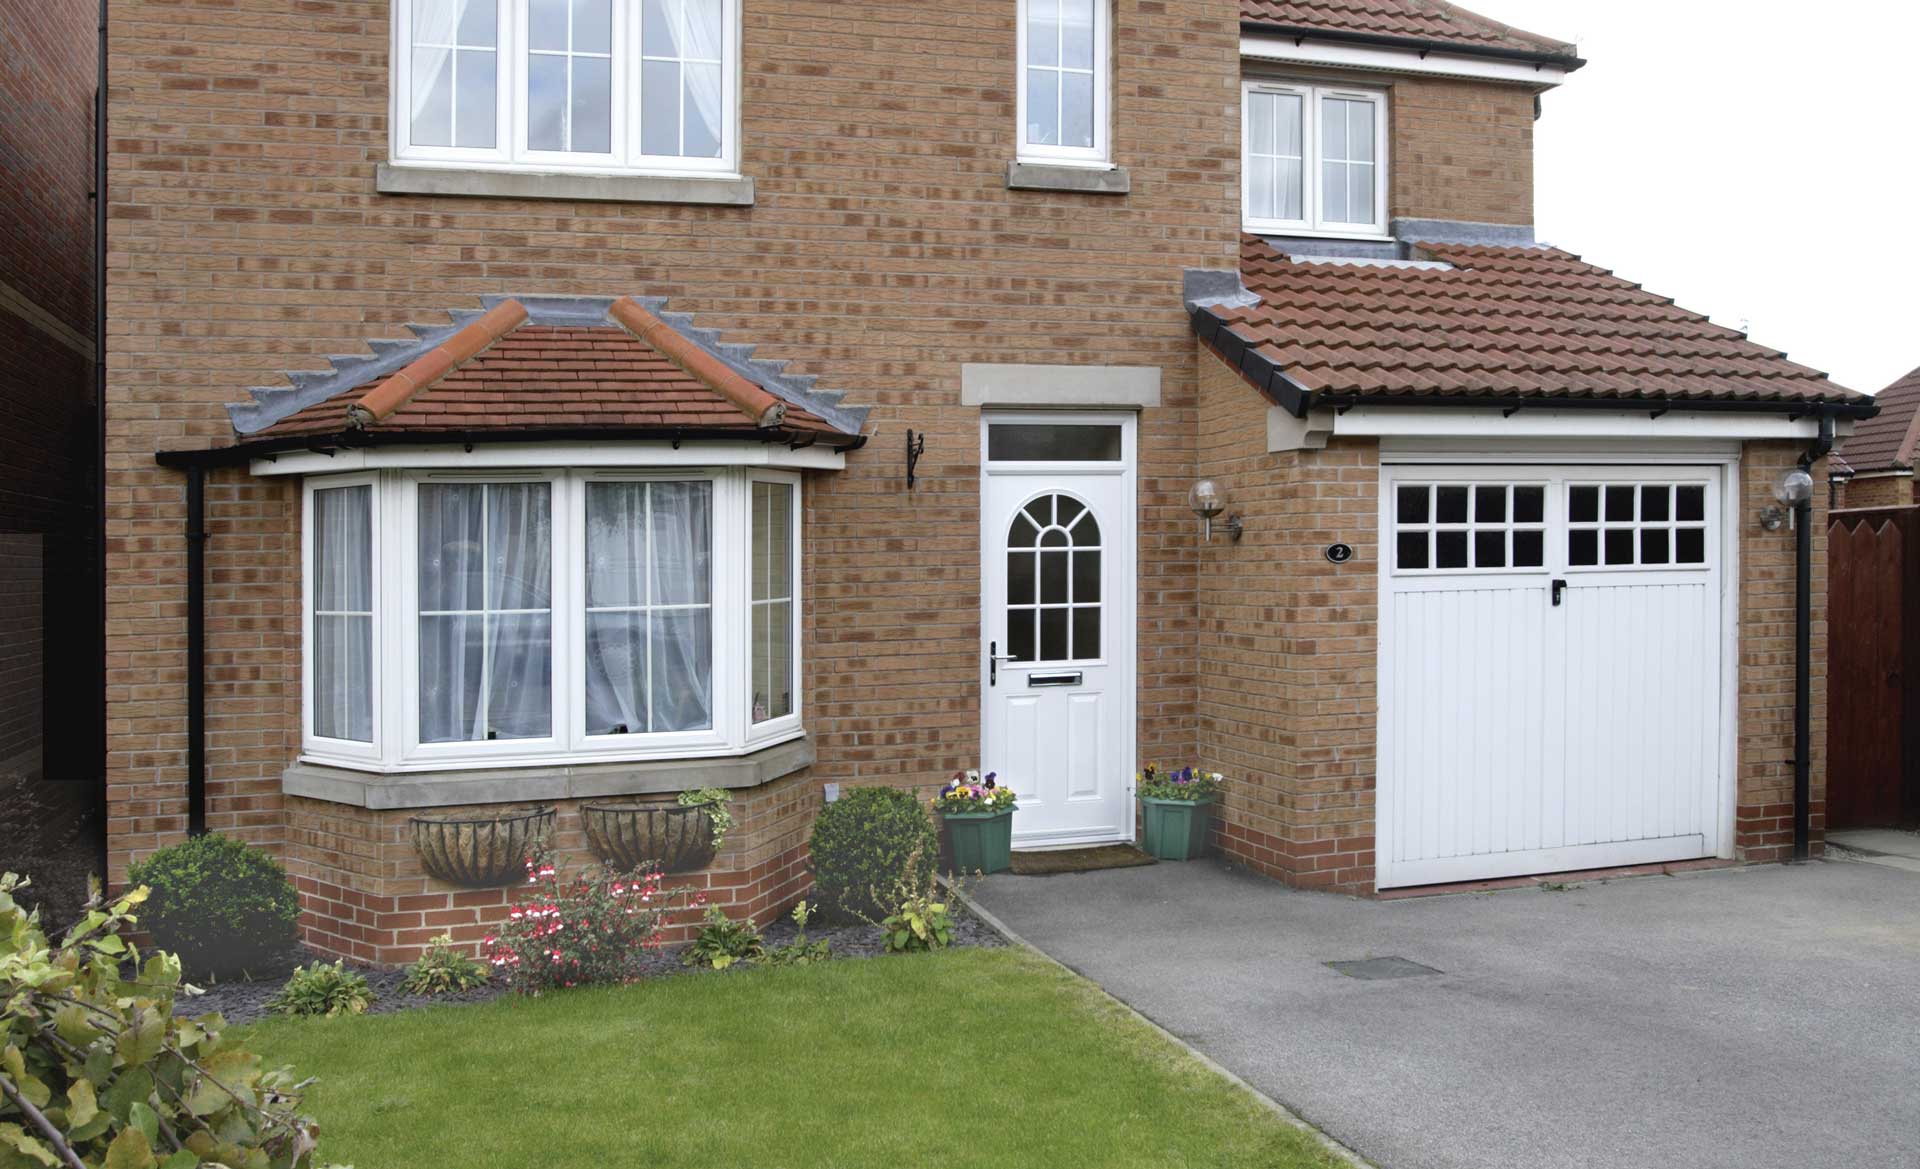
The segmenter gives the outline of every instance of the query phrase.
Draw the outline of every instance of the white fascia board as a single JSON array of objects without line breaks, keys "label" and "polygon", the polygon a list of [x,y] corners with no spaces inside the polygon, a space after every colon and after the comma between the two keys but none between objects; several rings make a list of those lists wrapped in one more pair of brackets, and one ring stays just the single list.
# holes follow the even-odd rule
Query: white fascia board
[{"label": "white fascia board", "polygon": [[[1790,418],[1785,414],[1670,411],[1656,416],[1644,409],[1598,410],[1521,409],[1509,414],[1500,409],[1354,406],[1344,412],[1316,411],[1300,424],[1303,432],[1324,443],[1325,437],[1484,439],[1580,439],[1745,441],[1750,440],[1812,440],[1819,436],[1819,420],[1813,417]],[[1851,431],[1851,420],[1838,420],[1834,431],[1838,438]],[[1270,442],[1275,437],[1270,423]]]},{"label": "white fascia board", "polygon": [[1242,34],[1241,57],[1249,60],[1406,74],[1424,74],[1518,83],[1544,90],[1559,86],[1566,78],[1566,70],[1556,66],[1440,52],[1299,39],[1291,35],[1267,34]]},{"label": "white fascia board", "polygon": [[684,442],[678,448],[666,441],[624,441],[600,443],[479,444],[469,450],[458,444],[339,449],[332,452],[294,451],[251,461],[251,473],[261,477],[330,474],[381,469],[606,468],[619,469],[742,466],[810,470],[844,470],[845,453],[821,445],[791,449],[784,443],[736,442]]}]

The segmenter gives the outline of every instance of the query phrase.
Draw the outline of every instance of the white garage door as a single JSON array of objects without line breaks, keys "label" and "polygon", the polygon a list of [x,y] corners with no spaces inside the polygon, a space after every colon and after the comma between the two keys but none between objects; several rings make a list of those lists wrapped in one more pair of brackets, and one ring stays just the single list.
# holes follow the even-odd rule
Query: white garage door
[{"label": "white garage door", "polygon": [[1380,888],[1713,856],[1721,844],[1721,718],[1720,468],[1395,466],[1384,469],[1379,771],[1376,854]]}]

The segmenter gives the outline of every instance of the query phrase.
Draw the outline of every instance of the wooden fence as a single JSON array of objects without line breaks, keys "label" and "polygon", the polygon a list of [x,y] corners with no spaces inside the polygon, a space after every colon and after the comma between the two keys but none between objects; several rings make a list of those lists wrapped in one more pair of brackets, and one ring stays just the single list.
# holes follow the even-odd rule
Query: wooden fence
[{"label": "wooden fence", "polygon": [[1920,826],[1920,506],[1834,511],[1829,528],[1828,780],[1825,824],[1830,829]]}]

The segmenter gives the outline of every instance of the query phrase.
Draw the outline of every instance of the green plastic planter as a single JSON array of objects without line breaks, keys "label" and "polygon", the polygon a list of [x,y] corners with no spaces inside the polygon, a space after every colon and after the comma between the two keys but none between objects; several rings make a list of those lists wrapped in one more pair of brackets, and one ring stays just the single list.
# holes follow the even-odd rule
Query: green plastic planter
[{"label": "green plastic planter", "polygon": [[1141,797],[1144,815],[1145,852],[1158,859],[1184,861],[1203,855],[1206,851],[1214,800],[1195,801]]},{"label": "green plastic planter", "polygon": [[990,874],[1010,869],[1012,811],[996,813],[943,813],[943,819],[948,829],[955,868],[962,874],[978,872]]}]

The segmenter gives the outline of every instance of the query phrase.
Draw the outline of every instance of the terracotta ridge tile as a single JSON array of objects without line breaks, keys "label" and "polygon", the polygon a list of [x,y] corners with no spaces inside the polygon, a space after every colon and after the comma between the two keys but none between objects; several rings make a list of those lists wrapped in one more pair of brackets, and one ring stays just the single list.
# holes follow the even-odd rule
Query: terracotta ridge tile
[{"label": "terracotta ridge tile", "polygon": [[780,425],[787,413],[787,405],[765,389],[747,380],[653,314],[631,296],[623,296],[610,307],[609,316],[639,339],[659,352],[691,376],[706,384],[763,429]]},{"label": "terracotta ridge tile", "polygon": [[455,370],[527,320],[528,312],[517,300],[502,301],[407,366],[384,380],[347,408],[347,423],[353,429],[364,429],[389,417],[422,390]]}]

